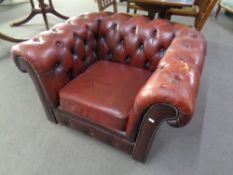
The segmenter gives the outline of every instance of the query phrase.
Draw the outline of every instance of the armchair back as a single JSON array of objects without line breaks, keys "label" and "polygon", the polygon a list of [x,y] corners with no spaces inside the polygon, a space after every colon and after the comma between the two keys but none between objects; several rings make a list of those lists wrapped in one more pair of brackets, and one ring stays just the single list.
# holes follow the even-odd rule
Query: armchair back
[{"label": "armchair back", "polygon": [[117,14],[103,12],[99,13],[94,13],[86,14],[70,19],[64,23],[56,25],[48,31],[45,31],[37,35],[32,39],[22,43],[13,47],[12,53],[15,60],[19,56],[26,60],[32,67],[40,81],[48,101],[54,106],[58,106],[58,91],[71,80],[84,71],[88,67],[99,59],[103,59],[118,62],[123,64],[127,64],[152,71],[155,70],[160,60],[165,53],[175,35],[175,30],[170,22],[161,20],[154,20],[152,21],[148,18],[141,16],[137,16],[133,17],[126,14]]}]

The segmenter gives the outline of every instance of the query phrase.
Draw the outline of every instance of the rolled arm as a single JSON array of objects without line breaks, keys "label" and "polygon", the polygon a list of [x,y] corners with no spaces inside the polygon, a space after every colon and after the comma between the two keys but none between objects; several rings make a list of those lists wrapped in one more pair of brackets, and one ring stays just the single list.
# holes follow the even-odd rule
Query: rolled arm
[{"label": "rolled arm", "polygon": [[24,72],[28,72],[24,65],[18,63],[24,63],[19,59],[22,59],[30,65],[36,76],[41,85],[47,99],[52,105],[57,105],[58,102],[57,95],[58,90],[66,83],[69,81],[68,73],[72,66],[72,56],[71,51],[73,42],[73,38],[72,27],[66,24],[64,24],[54,28],[49,31],[42,32],[30,40],[27,41],[14,46],[12,49],[12,56],[16,64],[20,70]]},{"label": "rolled arm", "polygon": [[[54,106],[58,106],[58,91],[71,80],[86,69],[89,66],[97,60],[97,57],[95,52],[96,48],[96,39],[98,19],[98,14],[89,14],[91,15],[82,16],[69,19],[66,23],[62,23],[55,26],[48,31],[43,32],[39,34],[32,39],[17,45],[12,48],[12,56],[17,66],[24,72],[26,71],[23,65],[19,66],[20,58],[29,63],[35,73],[38,80],[43,90],[48,101]],[[103,13],[102,16],[107,16],[107,14]]]},{"label": "rolled arm", "polygon": [[156,104],[167,104],[173,106],[179,110],[179,116],[174,120],[168,121],[169,124],[176,127],[181,127],[188,123],[191,119],[194,111],[199,82],[203,66],[206,53],[206,42],[203,36],[198,32],[192,29],[186,27],[174,26],[177,27],[176,37],[174,38],[165,55],[161,60],[155,72],[151,76],[139,92],[136,97],[135,102],[130,115],[127,127],[127,134],[134,135],[139,126],[142,119],[143,113],[153,105]]}]

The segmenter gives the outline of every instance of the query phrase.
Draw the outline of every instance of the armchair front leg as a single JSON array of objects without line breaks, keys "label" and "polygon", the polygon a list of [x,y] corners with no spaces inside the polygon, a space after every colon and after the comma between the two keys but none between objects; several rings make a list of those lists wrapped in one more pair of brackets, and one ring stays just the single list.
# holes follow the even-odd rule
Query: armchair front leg
[{"label": "armchair front leg", "polygon": [[150,149],[151,144],[156,133],[159,127],[162,123],[164,121],[176,120],[179,116],[178,111],[176,108],[168,104],[164,104],[160,103],[162,104],[155,104],[151,106],[145,114],[142,122],[140,128],[136,141],[132,155],[133,159],[135,159],[144,163],[146,159]]}]

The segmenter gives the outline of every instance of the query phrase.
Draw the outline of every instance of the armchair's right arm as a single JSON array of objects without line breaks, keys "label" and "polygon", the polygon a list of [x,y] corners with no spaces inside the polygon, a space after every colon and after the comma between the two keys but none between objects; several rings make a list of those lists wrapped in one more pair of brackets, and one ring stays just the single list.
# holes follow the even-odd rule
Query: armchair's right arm
[{"label": "armchair's right arm", "polygon": [[[193,115],[198,88],[200,77],[202,70],[206,53],[206,42],[204,37],[198,32],[193,29],[178,25],[175,25],[176,30],[176,35],[174,39],[166,52],[165,56],[161,60],[155,72],[151,76],[139,92],[136,97],[135,102],[130,115],[128,123],[126,132],[131,139],[135,138],[137,132],[140,124],[142,120],[143,114],[152,106],[156,104],[166,104],[176,108],[178,112],[178,116],[174,119],[167,122],[171,125],[177,127],[183,126],[189,122]],[[166,120],[166,116],[160,119],[162,120]],[[155,118],[162,116],[154,116]]]},{"label": "armchair's right arm", "polygon": [[145,161],[150,148],[151,143],[156,132],[159,126],[163,121],[167,121],[171,125],[177,127],[183,126],[191,120],[194,110],[198,87],[206,53],[206,42],[203,36],[198,32],[193,29],[191,29],[177,24],[173,26],[176,28],[176,35],[163,58],[161,60],[156,70],[138,93],[128,121],[126,132],[127,137],[132,140],[136,137],[136,141],[132,155],[134,159],[141,161]]}]

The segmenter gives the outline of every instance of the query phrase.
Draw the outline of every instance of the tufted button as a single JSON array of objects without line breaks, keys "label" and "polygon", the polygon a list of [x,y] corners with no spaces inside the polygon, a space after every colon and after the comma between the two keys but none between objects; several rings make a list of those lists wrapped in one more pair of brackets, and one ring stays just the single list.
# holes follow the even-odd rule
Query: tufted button
[{"label": "tufted button", "polygon": [[162,58],[165,54],[165,49],[164,48],[160,48],[159,53],[159,57]]},{"label": "tufted button", "polygon": [[152,32],[151,37],[157,37],[158,30],[156,29],[155,28]]},{"label": "tufted button", "polygon": [[99,39],[99,41],[103,41],[101,42],[105,41],[105,36],[100,36]]},{"label": "tufted button", "polygon": [[74,71],[72,68],[71,69],[67,71],[67,75],[70,80],[74,79],[75,78]]},{"label": "tufted button", "polygon": [[86,60],[86,57],[84,57],[80,60],[83,62],[87,61]]},{"label": "tufted button", "polygon": [[147,69],[150,65],[150,60],[146,60],[144,63],[144,68],[146,68]]},{"label": "tufted button", "polygon": [[55,62],[55,63],[53,67],[54,72],[56,73],[61,71],[61,63],[62,62],[59,61]]},{"label": "tufted button", "polygon": [[77,56],[77,53],[74,47],[73,49],[72,47],[71,52],[73,56]]},{"label": "tufted button", "polygon": [[75,49],[73,47],[71,51],[73,58],[73,59],[75,62],[78,58],[78,55]]},{"label": "tufted button", "polygon": [[73,35],[74,38],[78,38],[78,34],[74,32]]},{"label": "tufted button", "polygon": [[161,65],[157,68],[161,70],[165,68],[165,65]]},{"label": "tufted button", "polygon": [[86,30],[90,29],[89,28],[89,26],[87,25],[85,25]]},{"label": "tufted button", "polygon": [[63,47],[63,42],[61,41],[56,41],[55,45],[58,47]]},{"label": "tufted button", "polygon": [[128,64],[130,63],[130,56],[126,56],[125,59],[125,63]]},{"label": "tufted button", "polygon": [[87,66],[90,64],[90,60],[88,59],[82,59],[84,65]]},{"label": "tufted button", "polygon": [[118,29],[117,28],[117,23],[113,23],[110,28],[114,30]]},{"label": "tufted button", "polygon": [[184,59],[180,57],[178,60],[182,63],[184,62]]},{"label": "tufted button", "polygon": [[124,44],[124,39],[122,37],[119,41],[119,45],[123,46]]},{"label": "tufted button", "polygon": [[185,43],[184,42],[183,47],[187,48],[191,48],[191,45],[187,43]]},{"label": "tufted button", "polygon": [[57,28],[54,28],[50,30],[55,33],[56,32],[58,32],[58,29]]},{"label": "tufted button", "polygon": [[73,60],[76,61],[78,60],[78,55],[73,55]]},{"label": "tufted button", "polygon": [[84,45],[87,45],[87,40],[85,38],[83,41]]},{"label": "tufted button", "polygon": [[137,27],[135,26],[133,26],[131,30],[133,32],[131,33],[136,33],[137,31]]},{"label": "tufted button", "polygon": [[35,42],[39,42],[39,38],[33,38],[32,41]]},{"label": "tufted button", "polygon": [[195,33],[191,32],[190,34],[189,32],[189,36],[193,38],[197,38],[197,35]]},{"label": "tufted button", "polygon": [[176,84],[179,84],[182,79],[182,77],[178,74],[173,74],[173,78],[172,82]]},{"label": "tufted button", "polygon": [[143,50],[144,49],[144,45],[145,44],[141,43],[139,45],[139,50]]},{"label": "tufted button", "polygon": [[94,60],[97,60],[97,56],[95,51],[92,52]]},{"label": "tufted button", "polygon": [[107,54],[107,60],[110,60],[108,61],[112,60],[112,53],[109,51]]},{"label": "tufted button", "polygon": [[171,39],[173,40],[175,38],[176,34],[177,33],[173,32],[172,35]]},{"label": "tufted button", "polygon": [[102,19],[98,18],[100,19],[97,19],[97,23],[100,24],[102,23]]}]

